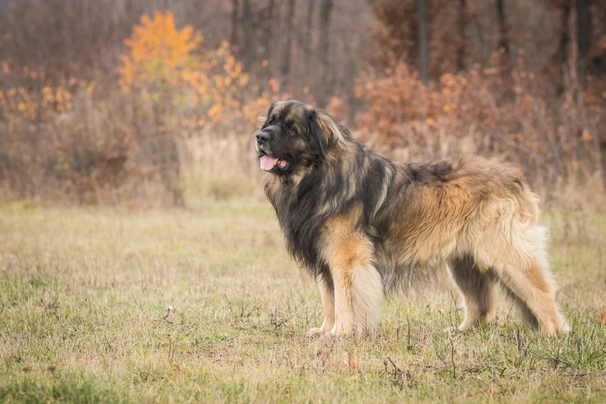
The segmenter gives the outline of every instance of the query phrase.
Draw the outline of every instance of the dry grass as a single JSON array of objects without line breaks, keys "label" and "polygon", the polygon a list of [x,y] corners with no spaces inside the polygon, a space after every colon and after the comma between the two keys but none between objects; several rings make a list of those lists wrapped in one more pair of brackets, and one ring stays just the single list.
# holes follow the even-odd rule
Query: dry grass
[{"label": "dry grass", "polygon": [[553,230],[552,263],[561,287],[558,298],[573,326],[573,333],[548,340],[523,326],[508,303],[503,302],[495,324],[459,334],[447,335],[441,329],[460,321],[461,313],[447,288],[431,294],[432,298],[391,298],[386,306],[378,337],[332,341],[304,338],[304,332],[321,321],[319,297],[314,285],[287,256],[272,209],[266,202],[234,200],[219,202],[198,201],[194,210],[125,211],[81,209],[53,210],[14,205],[0,207],[0,402],[72,401],[77,402],[392,402],[410,401],[453,402],[606,402],[606,327],[595,320],[606,308],[606,240],[604,215],[550,213],[543,216],[543,222]]},{"label": "dry grass", "polygon": [[196,137],[185,139],[179,142],[179,150],[182,162],[182,187],[186,193],[190,205],[196,205],[210,197],[216,200],[223,200],[253,196],[260,200],[263,196],[262,173],[258,166],[258,161],[253,142],[255,136],[230,134],[220,138],[204,137]]}]

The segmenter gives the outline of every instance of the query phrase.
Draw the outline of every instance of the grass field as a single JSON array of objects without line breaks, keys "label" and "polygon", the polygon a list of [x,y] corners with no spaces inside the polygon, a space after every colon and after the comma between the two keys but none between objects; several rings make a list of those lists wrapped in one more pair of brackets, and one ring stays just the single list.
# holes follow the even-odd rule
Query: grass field
[{"label": "grass field", "polygon": [[331,341],[303,337],[306,330],[321,323],[319,295],[313,282],[287,256],[272,208],[264,201],[207,202],[191,210],[124,211],[88,209],[52,210],[18,204],[0,206],[0,402],[315,402],[606,402],[606,326],[596,321],[606,308],[606,215],[545,213],[541,220],[552,231],[551,260],[559,286],[558,300],[574,330],[568,335],[547,339],[524,326],[508,301],[500,301],[496,323],[463,333],[447,334],[441,330],[460,321],[462,313],[450,289],[442,286],[411,297],[392,297],[386,304],[377,337]]}]

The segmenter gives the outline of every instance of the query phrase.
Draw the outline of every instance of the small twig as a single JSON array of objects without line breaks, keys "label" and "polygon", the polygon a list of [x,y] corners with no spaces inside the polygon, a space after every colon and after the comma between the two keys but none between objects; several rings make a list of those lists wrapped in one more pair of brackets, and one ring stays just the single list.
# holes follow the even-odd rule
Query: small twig
[{"label": "small twig", "polygon": [[409,352],[412,348],[411,341],[411,330],[410,317],[407,316],[407,349]]},{"label": "small twig", "polygon": [[401,372],[401,371],[390,357],[387,357],[388,360],[392,365],[394,367],[394,371],[397,372]]},{"label": "small twig", "polygon": [[[391,382],[394,386],[398,386],[402,391],[404,387],[404,383],[406,376],[402,371],[394,362],[389,356],[386,361],[384,359],[385,373],[387,376],[391,376]],[[394,370],[392,374],[389,372],[388,361],[390,362]]]},{"label": "small twig", "polygon": [[442,356],[441,356],[437,346],[435,346],[436,352],[437,357],[438,357],[445,366],[447,365],[447,361],[442,358]]},{"label": "small twig", "polygon": [[336,338],[333,338],[329,349],[323,357],[322,360],[322,368],[325,368],[326,364],[326,362],[328,359],[328,358],[332,353],[333,352],[336,341]]},{"label": "small twig", "polygon": [[168,357],[169,363],[172,363],[176,352],[176,344],[171,337],[170,333],[168,336],[169,340],[169,348]]},{"label": "small twig", "polygon": [[556,357],[554,360],[554,369],[556,368],[560,361],[561,345],[561,341],[559,341],[557,350]]},{"label": "small twig", "polygon": [[522,344],[520,335],[520,331],[519,327],[516,327],[516,337],[518,353],[521,354],[522,352]]},{"label": "small twig", "polygon": [[557,369],[560,364],[562,364],[568,367],[572,367],[572,366],[569,362],[563,361],[560,357],[562,348],[561,343],[562,342],[559,342],[555,357],[553,358],[548,357],[540,355],[535,355],[545,360],[553,361],[554,363],[554,369]]},{"label": "small twig", "polygon": [[451,348],[451,359],[452,367],[453,379],[456,379],[456,365],[454,357],[455,350],[454,347],[454,343],[452,339],[453,338],[450,338]]}]

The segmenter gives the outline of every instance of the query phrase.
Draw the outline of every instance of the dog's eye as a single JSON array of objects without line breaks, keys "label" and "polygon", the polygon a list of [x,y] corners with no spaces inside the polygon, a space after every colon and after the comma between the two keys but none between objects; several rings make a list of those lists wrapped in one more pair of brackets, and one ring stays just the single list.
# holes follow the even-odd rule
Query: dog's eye
[{"label": "dog's eye", "polygon": [[269,125],[273,125],[275,122],[275,117],[270,117],[268,120],[267,124]]},{"label": "dog's eye", "polygon": [[287,128],[287,132],[289,135],[293,135],[295,134],[295,130],[293,125],[288,125]]}]

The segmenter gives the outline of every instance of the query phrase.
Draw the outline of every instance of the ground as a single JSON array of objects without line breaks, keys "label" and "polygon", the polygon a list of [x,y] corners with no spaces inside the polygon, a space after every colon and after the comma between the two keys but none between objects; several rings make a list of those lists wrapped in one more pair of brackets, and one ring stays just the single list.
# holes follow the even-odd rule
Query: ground
[{"label": "ground", "polygon": [[456,298],[448,288],[440,285],[411,296],[391,297],[385,306],[377,336],[332,341],[304,336],[306,330],[322,323],[320,299],[314,283],[287,255],[273,211],[266,201],[207,201],[192,209],[132,211],[117,209],[51,209],[22,204],[4,204],[0,209],[0,402],[70,402],[371,402],[606,402],[606,325],[598,321],[606,309],[606,215],[582,213],[543,213],[541,221],[552,233],[550,257],[559,288],[557,299],[574,330],[569,334],[548,339],[523,325],[509,302],[501,300],[495,323],[462,333],[446,334],[442,330],[461,321],[462,313]]}]

